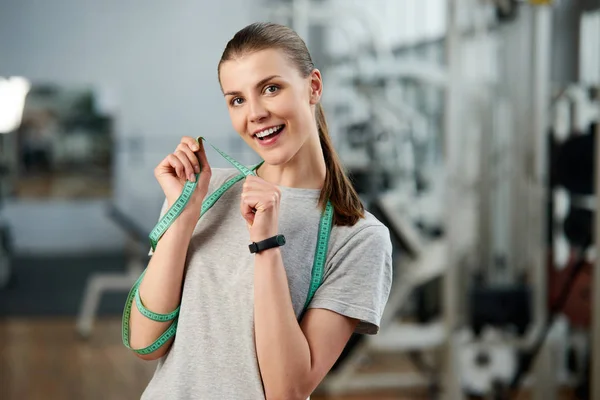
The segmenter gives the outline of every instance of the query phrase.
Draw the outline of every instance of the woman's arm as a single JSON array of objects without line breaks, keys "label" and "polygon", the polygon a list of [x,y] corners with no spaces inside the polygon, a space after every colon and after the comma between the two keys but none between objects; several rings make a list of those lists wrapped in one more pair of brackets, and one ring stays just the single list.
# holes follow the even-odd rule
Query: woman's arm
[{"label": "woman's arm", "polygon": [[[183,136],[174,153],[167,155],[154,170],[155,176],[165,194],[166,200],[162,211],[163,215],[180,196],[188,180],[194,181],[198,179],[196,188],[184,209],[159,240],[138,290],[144,307],[155,313],[163,314],[173,312],[180,303],[185,262],[190,241],[200,215],[202,202],[207,193],[212,174],[202,143],[191,137]],[[134,305],[130,318],[130,346],[135,349],[147,347],[156,341],[172,322],[158,322],[145,318]],[[170,348],[173,338],[149,355],[137,355],[141,358],[150,360],[162,357]]]},{"label": "woman's arm", "polygon": [[305,400],[321,381],[336,361],[357,325],[358,321],[324,309],[311,309],[307,311],[300,327],[294,312],[280,250],[273,248],[257,254],[255,260],[254,296],[255,300],[255,338],[260,369],[267,400],[285,399],[290,400],[298,399]]},{"label": "woman's arm", "polygon": [[[180,303],[185,261],[188,248],[195,225],[195,221],[182,214],[167,230],[158,243],[148,265],[144,278],[140,284],[139,291],[144,307],[156,313],[165,314],[175,310]],[[162,322],[156,322],[142,315],[133,302],[130,320],[130,346],[137,349],[151,345],[168,328],[172,321]],[[168,350],[171,345],[173,337],[168,342],[152,353],[145,355],[136,354],[141,358],[147,360],[152,360],[162,357]]]},{"label": "woman's arm", "polygon": [[[286,274],[279,248],[271,248],[255,255],[254,282],[254,313],[255,337],[258,360],[267,400],[305,400],[319,383],[338,358],[359,321],[323,309],[312,309],[307,311],[303,317],[302,328],[298,323],[293,308]],[[251,242],[257,242],[276,234],[278,229],[279,200],[281,195],[279,188],[257,177],[248,176],[243,187],[240,211],[248,225]]]}]

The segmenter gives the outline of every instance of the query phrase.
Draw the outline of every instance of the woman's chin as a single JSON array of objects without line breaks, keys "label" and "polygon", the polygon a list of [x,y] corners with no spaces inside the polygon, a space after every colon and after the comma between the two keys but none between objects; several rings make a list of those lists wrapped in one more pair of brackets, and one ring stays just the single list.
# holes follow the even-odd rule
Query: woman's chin
[{"label": "woman's chin", "polygon": [[280,150],[276,151],[268,152],[263,152],[263,154],[259,154],[266,164],[274,166],[281,166],[287,163],[291,157],[290,157],[284,152]]}]

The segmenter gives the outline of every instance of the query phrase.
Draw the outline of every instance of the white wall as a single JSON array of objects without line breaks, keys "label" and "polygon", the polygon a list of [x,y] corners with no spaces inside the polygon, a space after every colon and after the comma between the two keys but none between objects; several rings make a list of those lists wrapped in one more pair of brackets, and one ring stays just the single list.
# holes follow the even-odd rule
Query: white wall
[{"label": "white wall", "polygon": [[[118,143],[115,199],[148,229],[153,227],[161,200],[161,192],[152,175],[153,168],[175,145],[181,135],[204,135],[244,163],[249,156],[237,144],[218,85],[216,67],[225,44],[236,31],[249,23],[261,18],[261,0],[230,0],[220,3],[194,0],[127,2],[118,1],[64,0],[47,1],[25,0],[11,2],[0,0],[0,76],[22,75],[33,81],[93,85],[106,95],[106,106],[117,111]],[[17,251],[48,252],[71,252],[110,249],[122,244],[122,234],[104,215],[104,203],[96,201],[71,202],[57,201],[50,202],[12,201],[3,210],[14,231]],[[140,134],[144,139],[144,148],[133,158],[128,151],[128,138]],[[226,164],[213,152],[210,157],[216,167]],[[132,198],[141,199],[134,205]]]},{"label": "white wall", "polygon": [[[446,0],[348,0],[330,0],[329,2],[335,11],[348,19],[336,25],[336,29],[332,29],[329,33],[329,40],[332,45],[328,49],[333,55],[342,55],[373,42],[370,36],[375,35],[377,40],[387,47],[404,46],[427,40],[440,38],[445,34],[446,24]],[[364,21],[370,21],[373,26],[373,32],[369,32]]]}]

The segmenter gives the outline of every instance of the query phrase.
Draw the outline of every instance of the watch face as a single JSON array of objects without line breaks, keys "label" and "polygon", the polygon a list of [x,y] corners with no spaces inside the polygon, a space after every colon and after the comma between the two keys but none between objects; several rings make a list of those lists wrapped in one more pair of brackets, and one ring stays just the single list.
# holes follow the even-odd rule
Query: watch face
[{"label": "watch face", "polygon": [[277,238],[277,242],[280,246],[285,244],[285,237],[282,235],[278,235]]}]

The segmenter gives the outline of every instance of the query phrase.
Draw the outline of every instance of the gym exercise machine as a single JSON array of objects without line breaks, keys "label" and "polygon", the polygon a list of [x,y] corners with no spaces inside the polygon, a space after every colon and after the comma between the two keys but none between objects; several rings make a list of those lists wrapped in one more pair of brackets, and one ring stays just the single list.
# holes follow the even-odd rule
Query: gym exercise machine
[{"label": "gym exercise machine", "polygon": [[[0,218],[0,290],[8,285],[10,281],[12,273],[11,258],[12,250],[11,235],[9,225]],[[6,162],[0,161],[0,213],[2,210],[3,205],[2,203],[7,196],[8,186],[7,182],[10,178],[10,169]],[[0,134],[0,160],[5,160],[7,157],[5,152],[7,147],[5,143],[7,140],[6,135]]]},{"label": "gym exercise machine", "polygon": [[119,291],[126,292],[130,290],[145,268],[148,262],[148,231],[141,226],[132,218],[125,213],[116,204],[111,204],[107,210],[107,216],[119,226],[126,234],[125,252],[127,261],[126,270],[122,273],[115,273],[97,272],[91,275],[87,282],[76,323],[77,332],[84,338],[90,337],[94,322],[103,293],[109,291]]},{"label": "gym exercise machine", "polygon": [[[580,393],[589,393],[590,387],[589,365],[591,361],[588,349],[592,346],[589,329],[592,324],[593,305],[590,294],[593,290],[592,273],[595,261],[594,222],[596,207],[594,165],[597,152],[595,143],[600,113],[599,86],[571,83],[560,89],[553,103],[553,123],[551,133],[551,167],[552,201],[551,205],[552,223],[550,231],[549,244],[552,248],[549,264],[551,304],[556,304],[555,309],[563,314],[568,323],[564,339],[569,362],[563,362],[564,374]],[[583,345],[576,346],[572,344],[577,336]]]},{"label": "gym exercise machine", "polygon": [[412,221],[403,215],[410,215],[411,202],[403,202],[401,197],[391,193],[377,197],[370,205],[370,211],[390,229],[395,251],[394,262],[394,270],[395,278],[386,309],[382,318],[380,333],[375,336],[355,335],[334,367],[317,391],[332,394],[398,387],[431,386],[433,390],[437,385],[434,378],[415,373],[382,372],[363,374],[359,371],[370,359],[372,355],[395,353],[412,353],[416,354],[440,347],[444,342],[446,335],[443,322],[437,319],[424,323],[400,321],[398,316],[416,288],[428,283],[444,274],[446,265],[447,249],[444,239],[425,240]]}]

